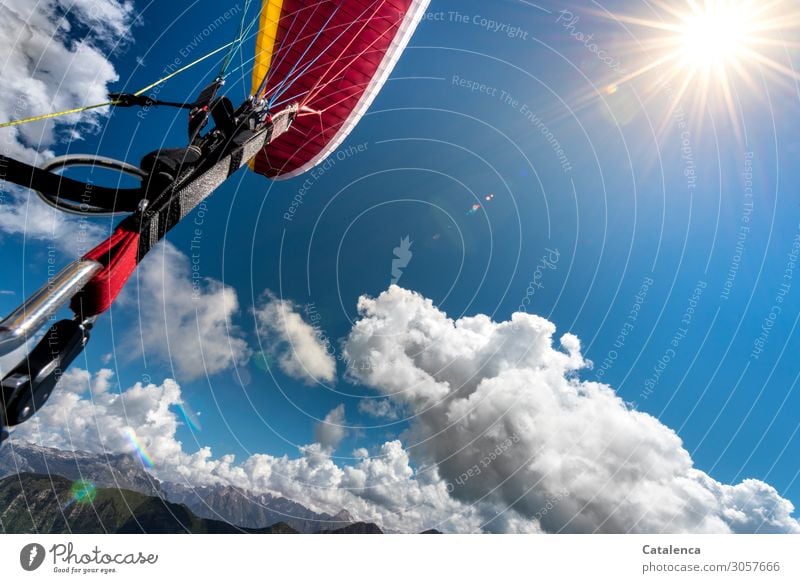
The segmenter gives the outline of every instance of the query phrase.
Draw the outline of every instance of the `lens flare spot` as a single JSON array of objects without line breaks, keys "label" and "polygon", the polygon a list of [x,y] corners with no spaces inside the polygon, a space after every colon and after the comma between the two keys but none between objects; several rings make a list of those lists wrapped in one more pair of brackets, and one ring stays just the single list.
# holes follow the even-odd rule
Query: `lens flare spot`
[{"label": "lens flare spot", "polygon": [[184,401],[177,405],[177,409],[181,415],[182,418],[189,428],[194,432],[198,432],[202,430],[202,425],[200,421],[199,414],[195,412],[187,402]]},{"label": "lens flare spot", "polygon": [[265,372],[270,372],[274,365],[273,358],[267,353],[263,351],[259,351],[253,355],[252,360],[256,367]]},{"label": "lens flare spot", "polygon": [[126,430],[126,434],[131,445],[134,450],[138,455],[142,463],[148,468],[154,468],[154,462],[151,456],[139,439],[133,429],[129,427]]},{"label": "lens flare spot", "polygon": [[65,510],[74,504],[88,505],[94,501],[97,495],[97,487],[91,480],[78,480],[71,485],[70,492],[70,497],[67,503],[63,506],[62,510]]},{"label": "lens flare spot", "polygon": [[472,205],[470,209],[466,213],[468,216],[476,214],[481,208],[481,205],[476,203]]}]

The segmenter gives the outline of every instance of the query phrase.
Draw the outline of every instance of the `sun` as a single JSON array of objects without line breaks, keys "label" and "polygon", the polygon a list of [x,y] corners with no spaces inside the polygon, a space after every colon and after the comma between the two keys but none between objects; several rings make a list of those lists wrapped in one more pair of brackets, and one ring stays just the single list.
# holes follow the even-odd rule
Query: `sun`
[{"label": "sun", "polygon": [[714,69],[716,73],[721,68],[734,64],[750,51],[749,44],[753,17],[747,4],[714,3],[698,7],[687,15],[685,22],[676,40],[680,44],[681,56],[684,66],[697,68]]},{"label": "sun", "polygon": [[603,15],[623,25],[634,39],[624,50],[629,57],[628,74],[612,83],[615,88],[630,83],[644,84],[645,93],[670,95],[674,107],[687,107],[699,115],[709,108],[725,107],[733,124],[738,124],[737,93],[745,88],[760,92],[764,80],[790,81],[792,85],[800,80],[800,75],[793,70],[787,49],[796,49],[799,45],[795,41],[800,28],[800,6],[796,0],[659,0],[650,0],[648,17],[623,14]]}]

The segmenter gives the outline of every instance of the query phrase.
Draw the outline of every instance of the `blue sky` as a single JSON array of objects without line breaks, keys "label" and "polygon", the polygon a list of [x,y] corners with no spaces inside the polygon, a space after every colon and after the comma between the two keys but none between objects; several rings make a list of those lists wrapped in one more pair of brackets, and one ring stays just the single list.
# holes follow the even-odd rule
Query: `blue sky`
[{"label": "blue sky", "polygon": [[[798,417],[798,284],[790,255],[800,230],[798,91],[751,62],[754,87],[734,82],[735,126],[719,98],[698,105],[690,92],[670,114],[674,101],[663,88],[653,92],[651,75],[605,90],[623,77],[571,33],[584,32],[630,71],[642,62],[629,26],[593,14],[576,3],[435,1],[388,83],[324,175],[311,180],[291,221],[285,215],[308,176],[278,183],[245,171],[234,176],[210,198],[203,216],[199,273],[235,289],[241,307],[233,322],[258,351],[251,307],[263,300],[265,289],[300,306],[314,305],[320,327],[336,347],[351,329],[360,295],[378,296],[392,281],[393,248],[410,236],[413,254],[398,283],[429,298],[452,318],[483,313],[503,322],[522,306],[577,336],[594,368],[579,372],[581,378],[609,383],[624,400],[675,430],[700,469],[726,484],[750,477],[765,480],[794,503],[800,502]],[[289,454],[313,440],[315,423],[343,402],[350,431],[336,453],[345,461],[354,447],[371,447],[403,434],[405,421],[380,421],[359,412],[358,402],[375,391],[345,379],[340,361],[336,384],[308,386],[272,366],[265,372],[258,358],[207,377],[185,380],[160,359],[132,355],[123,337],[137,327],[137,310],[128,302],[100,320],[81,366],[96,372],[109,352],[120,387],[145,379],[177,378],[186,400],[201,413],[202,431],[178,430],[188,450],[210,445],[215,452]],[[107,55],[121,77],[112,89],[130,91],[150,83],[222,12],[218,2],[135,4],[142,13],[130,42]],[[138,118],[135,110],[116,110],[101,130],[68,147],[75,151],[93,151],[134,162],[161,145],[178,146],[185,140],[185,116],[163,108]],[[0,255],[5,273],[0,308],[10,310],[46,276],[47,243],[5,233],[0,240]],[[213,59],[164,85],[159,98],[187,99],[212,78],[218,64]],[[202,39],[195,55],[214,48],[236,35],[237,15]],[[190,258],[196,225],[191,219],[170,233],[168,240]],[[644,2],[604,2],[603,9],[654,18]],[[249,86],[249,69],[244,80],[233,77],[225,89],[236,102]],[[558,20],[562,9],[580,17],[571,30]],[[777,52],[787,68],[796,54]],[[769,332],[754,353],[766,319]],[[243,50],[244,59],[252,55],[252,39]]]}]

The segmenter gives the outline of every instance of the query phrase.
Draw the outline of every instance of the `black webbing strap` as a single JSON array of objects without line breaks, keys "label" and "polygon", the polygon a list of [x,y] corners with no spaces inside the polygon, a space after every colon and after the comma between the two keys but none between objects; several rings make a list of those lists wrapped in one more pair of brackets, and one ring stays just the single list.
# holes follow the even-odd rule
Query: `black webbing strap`
[{"label": "black webbing strap", "polygon": [[140,260],[153,247],[174,227],[233,174],[248,162],[271,139],[272,127],[257,132],[241,131],[224,149],[224,153],[218,157],[207,156],[201,165],[192,171],[190,179],[167,185],[161,194],[151,199],[147,208],[128,217],[123,224],[127,223],[126,228],[140,232],[139,255]]},{"label": "black webbing strap", "polygon": [[235,133],[224,145],[215,149],[218,153],[209,152],[204,157],[201,163],[189,173],[189,177],[164,185],[164,189],[157,197],[148,196],[150,201],[145,211],[135,213],[125,220],[125,228],[140,233],[139,246],[139,255],[140,259],[188,214],[204,200],[231,175],[250,162],[265,146],[288,130],[296,114],[296,108],[289,107],[272,116],[272,121],[265,128],[255,131],[244,129]]},{"label": "black webbing strap", "polygon": [[[123,212],[132,212],[136,210],[138,204],[142,197],[142,192],[140,188],[127,189],[111,188],[90,184],[62,176],[5,156],[0,155],[0,180],[10,182],[20,186],[41,192],[54,198],[58,198],[93,207],[112,208],[116,211]],[[113,201],[113,205],[108,204]]]}]

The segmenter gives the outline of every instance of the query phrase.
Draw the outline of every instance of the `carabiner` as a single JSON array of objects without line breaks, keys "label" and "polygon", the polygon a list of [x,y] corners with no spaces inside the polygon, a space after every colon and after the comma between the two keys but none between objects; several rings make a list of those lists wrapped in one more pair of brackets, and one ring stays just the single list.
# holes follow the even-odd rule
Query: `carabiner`
[{"label": "carabiner", "polygon": [[2,399],[0,413],[0,443],[6,434],[5,427],[11,427],[28,419],[44,405],[63,373],[84,348],[89,339],[89,331],[92,326],[92,320],[83,322],[64,319],[57,322],[49,328],[45,335],[19,365],[6,375],[0,382]]}]

